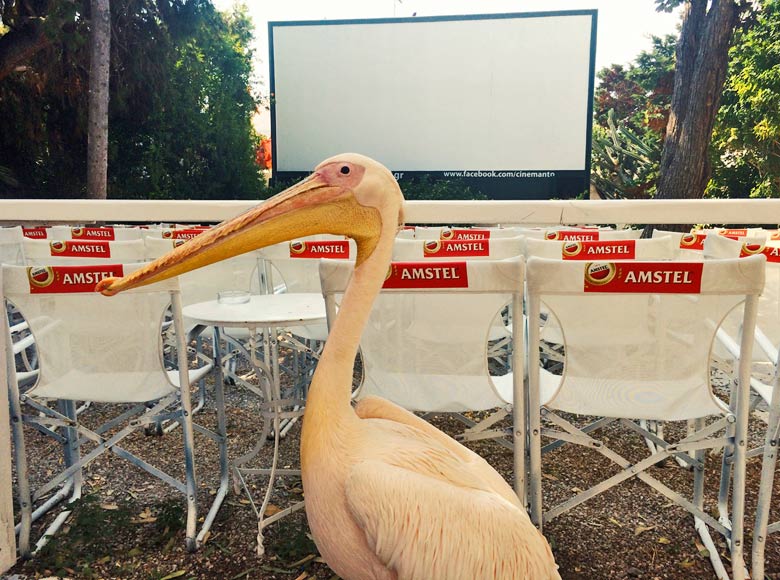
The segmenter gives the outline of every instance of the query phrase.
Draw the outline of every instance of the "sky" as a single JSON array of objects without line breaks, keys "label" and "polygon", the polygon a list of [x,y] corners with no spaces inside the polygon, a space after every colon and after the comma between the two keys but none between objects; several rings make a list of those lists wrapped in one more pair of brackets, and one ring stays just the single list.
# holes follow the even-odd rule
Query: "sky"
[{"label": "sky", "polygon": [[[260,94],[268,94],[268,50],[267,21],[402,17],[446,15],[593,9],[598,9],[598,22],[596,70],[614,64],[628,64],[643,50],[650,50],[650,36],[675,33],[679,22],[679,11],[672,13],[657,13],[654,0],[274,0],[245,0],[255,27],[255,75],[261,84]],[[220,10],[230,9],[234,0],[214,0]]]}]

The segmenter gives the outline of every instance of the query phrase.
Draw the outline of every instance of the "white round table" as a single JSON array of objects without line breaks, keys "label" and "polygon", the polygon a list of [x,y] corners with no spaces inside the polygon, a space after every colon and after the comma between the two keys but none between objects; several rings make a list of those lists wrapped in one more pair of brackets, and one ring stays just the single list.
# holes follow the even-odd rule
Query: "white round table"
[{"label": "white round table", "polygon": [[325,302],[321,294],[313,293],[282,293],[284,294],[251,295],[249,301],[243,304],[221,303],[215,300],[193,304],[182,308],[182,315],[197,324],[220,327],[243,327],[250,328],[291,326],[324,322],[326,318]]},{"label": "white round table", "polygon": [[[326,319],[326,307],[322,295],[317,293],[284,293],[264,295],[251,295],[249,301],[242,303],[229,303],[213,300],[190,305],[182,308],[182,315],[197,326],[214,326],[214,347],[215,379],[221,386],[224,379],[220,349],[220,330],[241,327],[250,329],[249,347],[238,346],[252,364],[261,384],[260,390],[238,377],[233,378],[264,398],[260,411],[263,418],[263,429],[253,449],[231,462],[236,482],[240,482],[251,501],[250,488],[245,484],[244,476],[250,474],[268,475],[269,480],[264,499],[259,509],[251,502],[258,518],[258,555],[264,552],[262,531],[267,525],[303,507],[303,500],[268,517],[264,517],[273,490],[275,477],[300,474],[300,470],[277,468],[281,433],[286,429],[282,422],[291,423],[303,414],[303,398],[283,398],[281,394],[278,348],[278,328],[322,324]],[[269,436],[273,435],[274,445],[271,468],[251,468],[241,467],[258,455]],[[264,360],[258,360],[256,338],[259,330],[262,335]],[[294,340],[286,340],[292,348],[301,347],[300,343]],[[220,405],[224,410],[224,401],[219,401]],[[221,387],[216,395],[221,398]]]}]

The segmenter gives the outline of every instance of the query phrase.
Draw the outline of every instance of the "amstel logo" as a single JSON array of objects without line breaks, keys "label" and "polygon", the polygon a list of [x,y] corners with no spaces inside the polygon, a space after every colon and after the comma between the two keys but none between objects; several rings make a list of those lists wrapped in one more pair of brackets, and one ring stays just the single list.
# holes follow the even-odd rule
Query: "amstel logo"
[{"label": "amstel logo", "polygon": [[689,233],[683,234],[680,238],[679,248],[687,250],[703,250],[704,241],[707,236],[706,232],[698,231],[695,230]]},{"label": "amstel logo", "polygon": [[546,240],[560,240],[561,238],[559,232],[555,231],[547,231],[544,236]]},{"label": "amstel logo", "polygon": [[613,280],[617,271],[616,265],[611,262],[589,262],[585,264],[585,283],[595,286],[602,286],[607,284]]},{"label": "amstel logo", "polygon": [[80,227],[75,227],[71,228],[71,237],[74,238],[79,238],[84,236],[84,228]]},{"label": "amstel logo", "polygon": [[290,244],[290,249],[291,253],[296,254],[301,254],[305,252],[306,248],[306,242],[300,241],[291,241]]},{"label": "amstel logo", "polygon": [[164,230],[162,233],[162,237],[165,239],[173,239],[173,231],[171,230]]},{"label": "amstel logo", "polygon": [[562,248],[562,254],[564,258],[569,258],[574,257],[578,255],[582,252],[583,248],[582,242],[577,241],[565,243]]},{"label": "amstel logo", "polygon": [[38,267],[28,267],[27,270],[28,277],[31,287],[40,288],[45,288],[52,284],[55,278],[53,268],[46,266],[40,266]]},{"label": "amstel logo", "polygon": [[744,257],[764,253],[765,245],[764,243],[752,242],[743,242],[741,250],[740,257]]},{"label": "amstel logo", "polygon": [[188,241],[187,239],[176,239],[174,240],[173,241],[173,247],[175,248],[182,245]]},{"label": "amstel logo", "polygon": [[67,248],[67,244],[63,241],[51,241],[50,244],[51,253],[52,255],[56,254],[60,254],[65,252]]},{"label": "amstel logo", "polygon": [[444,240],[448,240],[453,239],[454,235],[454,231],[451,229],[443,229],[440,235],[440,239]]},{"label": "amstel logo", "polygon": [[439,240],[430,240],[425,242],[424,247],[424,253],[429,255],[438,253],[442,246],[441,241]]}]

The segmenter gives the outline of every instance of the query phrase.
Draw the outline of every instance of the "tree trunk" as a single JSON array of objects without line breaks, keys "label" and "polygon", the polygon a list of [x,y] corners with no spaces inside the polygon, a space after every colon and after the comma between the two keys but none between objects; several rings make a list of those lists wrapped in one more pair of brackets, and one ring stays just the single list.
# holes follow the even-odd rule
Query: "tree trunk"
[{"label": "tree trunk", "polygon": [[88,150],[87,177],[87,197],[93,199],[106,199],[107,195],[108,114],[110,55],[110,11],[109,0],[91,0],[91,30],[90,37],[91,47],[89,85]]},{"label": "tree trunk", "polygon": [[[735,0],[713,0],[707,10],[708,0],[689,0],[684,8],[682,28],[676,51],[674,86],[669,119],[661,158],[656,199],[702,198],[710,176],[711,169],[708,157],[709,146],[728,67],[728,51],[734,29],[738,22],[739,8]],[[688,230],[690,225],[669,226],[665,224],[664,229]],[[644,235],[651,235],[654,226],[648,225]]]}]

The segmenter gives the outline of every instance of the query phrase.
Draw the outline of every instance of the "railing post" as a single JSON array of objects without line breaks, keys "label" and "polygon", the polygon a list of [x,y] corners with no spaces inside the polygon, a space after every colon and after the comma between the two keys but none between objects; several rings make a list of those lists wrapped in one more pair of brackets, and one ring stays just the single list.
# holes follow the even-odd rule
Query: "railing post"
[{"label": "railing post", "polygon": [[[11,446],[8,396],[0,397],[0,575],[13,566],[16,560],[16,546],[14,528]],[[3,330],[0,334],[0,392],[8,394],[8,376],[6,362],[6,348],[7,331]],[[3,290],[2,270],[0,266],[0,290]],[[3,311],[2,316],[8,315]],[[3,321],[3,327],[7,323]]]}]

